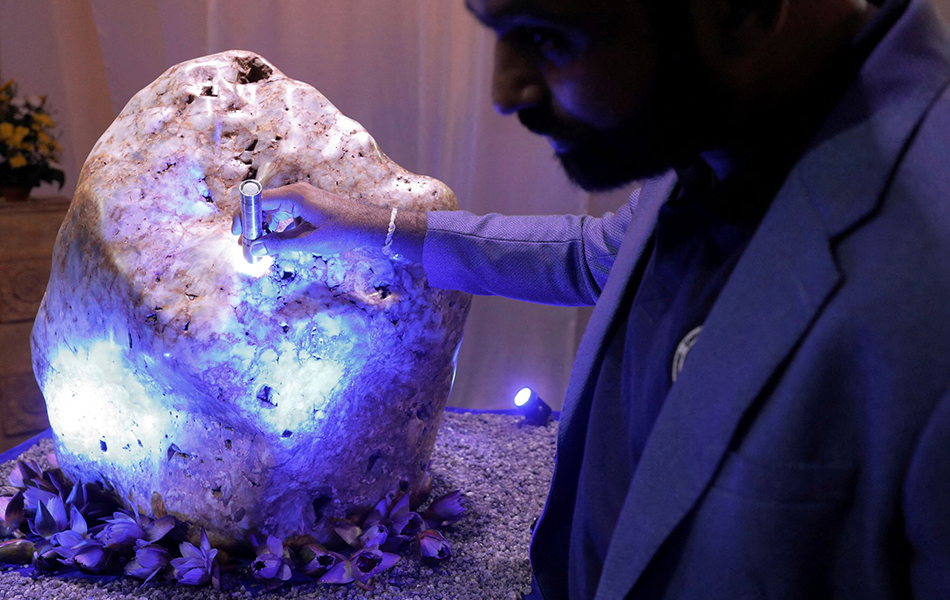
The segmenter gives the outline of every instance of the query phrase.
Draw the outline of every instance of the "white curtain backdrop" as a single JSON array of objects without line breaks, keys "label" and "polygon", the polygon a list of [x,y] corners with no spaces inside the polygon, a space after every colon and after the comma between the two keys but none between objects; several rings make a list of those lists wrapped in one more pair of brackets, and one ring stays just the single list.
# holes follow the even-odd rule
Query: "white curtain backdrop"
[{"label": "white curtain backdrop", "polygon": [[[91,147],[131,97],[175,63],[223,50],[244,49],[260,53],[289,76],[311,84],[327,96],[341,111],[365,125],[386,153],[405,168],[442,179],[457,193],[461,208],[477,213],[538,214],[598,212],[618,207],[630,190],[595,198],[574,189],[565,179],[546,142],[523,130],[515,118],[496,115],[489,102],[494,36],[479,26],[457,0],[0,0],[0,77],[17,79],[24,94],[47,94],[60,130],[67,184],[62,193],[71,196],[82,165]],[[557,409],[561,404],[575,350],[589,311],[534,305],[498,298],[477,297],[473,303],[450,405],[480,408],[509,408],[515,391],[528,384]],[[54,186],[42,186],[36,196],[59,194]]]},{"label": "white curtain backdrop", "polygon": [[[599,214],[624,202],[629,189],[598,197],[582,193],[569,186],[546,143],[523,130],[516,120],[494,114],[490,102],[493,37],[468,15],[460,0],[0,0],[0,78],[16,78],[25,94],[47,94],[60,126],[68,184],[62,193],[71,196],[82,164],[91,147],[132,95],[173,64],[210,53],[237,48],[259,52],[289,76],[312,84],[349,116],[361,122],[395,161],[411,170],[439,178],[455,189],[461,208],[478,213],[536,214],[577,213]],[[532,305],[503,299],[476,297],[460,356],[451,405],[481,408],[506,408],[520,386],[531,385],[555,408],[560,407],[574,353],[590,311]],[[937,0],[938,7],[950,15],[950,0]],[[39,196],[59,193],[47,185],[39,190]]]}]

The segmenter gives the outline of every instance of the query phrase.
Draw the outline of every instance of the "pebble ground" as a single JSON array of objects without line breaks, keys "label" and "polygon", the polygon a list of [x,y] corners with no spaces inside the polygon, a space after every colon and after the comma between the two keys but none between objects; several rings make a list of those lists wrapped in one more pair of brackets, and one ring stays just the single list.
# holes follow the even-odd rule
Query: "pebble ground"
[{"label": "pebble ground", "polygon": [[[531,589],[528,551],[531,524],[542,510],[552,472],[557,424],[544,427],[519,426],[520,418],[506,415],[445,413],[432,458],[433,494],[458,489],[462,490],[468,501],[465,519],[444,532],[452,544],[453,558],[435,569],[408,557],[375,580],[372,593],[352,586],[309,584],[289,586],[256,598],[414,600],[518,600]],[[0,600],[46,599],[51,600],[221,600],[231,598],[248,599],[256,597],[239,585],[228,591],[199,588],[180,587],[164,582],[141,587],[138,581],[124,578],[105,584],[51,577],[29,578],[10,571],[0,571]],[[53,451],[51,441],[44,440],[21,455],[47,467],[46,455]],[[14,462],[0,464],[0,481],[5,482]]]}]

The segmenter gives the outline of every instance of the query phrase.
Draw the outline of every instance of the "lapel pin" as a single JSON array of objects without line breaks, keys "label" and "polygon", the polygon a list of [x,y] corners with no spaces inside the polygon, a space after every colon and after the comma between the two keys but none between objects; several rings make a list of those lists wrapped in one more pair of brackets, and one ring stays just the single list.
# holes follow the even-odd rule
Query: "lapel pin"
[{"label": "lapel pin", "polygon": [[703,326],[698,326],[687,333],[678,345],[675,351],[672,364],[672,381],[675,382],[684,365],[686,357],[689,352],[697,340],[700,332]]}]

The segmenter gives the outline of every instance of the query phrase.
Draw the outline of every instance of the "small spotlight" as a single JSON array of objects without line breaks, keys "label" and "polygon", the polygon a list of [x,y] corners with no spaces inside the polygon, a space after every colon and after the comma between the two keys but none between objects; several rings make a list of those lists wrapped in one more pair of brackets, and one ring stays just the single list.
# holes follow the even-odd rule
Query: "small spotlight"
[{"label": "small spotlight", "polygon": [[551,408],[531,388],[525,387],[520,390],[514,397],[514,404],[524,416],[523,424],[537,425],[540,426],[545,425],[551,420],[552,412]]}]

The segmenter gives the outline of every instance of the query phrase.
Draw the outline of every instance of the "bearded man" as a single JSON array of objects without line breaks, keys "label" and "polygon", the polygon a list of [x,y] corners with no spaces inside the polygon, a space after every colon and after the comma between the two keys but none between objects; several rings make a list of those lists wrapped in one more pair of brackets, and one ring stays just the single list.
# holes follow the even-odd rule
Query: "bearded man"
[{"label": "bearded man", "polygon": [[257,254],[297,251],[332,253],[356,244],[381,245],[392,222],[392,250],[423,265],[431,286],[561,305],[596,305],[575,362],[561,420],[555,473],[544,512],[533,535],[531,555],[539,599],[845,599],[950,598],[950,310],[950,95],[950,38],[927,0],[887,0],[878,6],[862,0],[467,0],[470,12],[497,35],[493,98],[496,108],[548,139],[570,178],[585,189],[600,190],[645,180],[626,206],[604,216],[480,217],[466,212],[392,213],[297,184],[265,192],[265,208],[301,217],[297,228],[259,240]]}]

